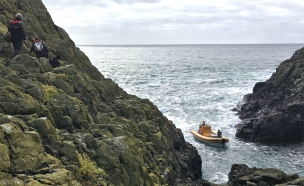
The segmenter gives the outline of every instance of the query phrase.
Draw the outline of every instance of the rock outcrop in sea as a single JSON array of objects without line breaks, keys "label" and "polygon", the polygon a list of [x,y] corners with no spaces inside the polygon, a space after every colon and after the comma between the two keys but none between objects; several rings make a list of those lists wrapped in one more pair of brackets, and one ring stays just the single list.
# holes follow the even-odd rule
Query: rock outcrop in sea
[{"label": "rock outcrop in sea", "polygon": [[245,95],[243,101],[237,106],[239,118],[243,120],[235,126],[237,129],[236,136],[249,141],[267,143],[287,143],[304,142],[304,47],[294,52],[294,53],[290,59],[284,61],[276,68],[276,72],[265,82],[260,82],[256,83],[251,94]]},{"label": "rock outcrop in sea", "polygon": [[[86,185],[171,185],[176,181],[190,180],[194,181],[202,177],[201,160],[196,149],[192,145],[185,141],[182,132],[158,110],[156,106],[147,99],[141,99],[127,93],[110,79],[105,78],[91,63],[86,55],[77,48],[66,32],[52,21],[51,17],[41,0],[1,0],[0,5],[0,131],[0,185],[25,185],[29,186],[40,185],[67,185],[71,186]],[[60,55],[62,64],[60,68],[53,69],[46,58],[39,59],[28,53],[31,43],[26,42],[20,55],[11,60],[9,66],[5,66],[6,61],[12,56],[13,49],[10,43],[5,42],[3,36],[6,32],[8,23],[18,11],[24,15],[23,23],[29,38],[38,37],[43,40],[48,47],[51,55]]]}]

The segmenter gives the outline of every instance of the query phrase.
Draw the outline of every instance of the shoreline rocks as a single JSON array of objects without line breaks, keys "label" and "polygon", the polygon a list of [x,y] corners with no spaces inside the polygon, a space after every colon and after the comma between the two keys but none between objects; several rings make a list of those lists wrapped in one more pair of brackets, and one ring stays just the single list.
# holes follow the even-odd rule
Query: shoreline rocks
[{"label": "shoreline rocks", "polygon": [[304,178],[300,178],[298,174],[293,174],[289,175],[282,171],[278,169],[270,168],[263,169],[254,167],[250,168],[247,165],[243,164],[236,164],[232,165],[231,170],[228,175],[229,178],[228,185],[239,186],[247,185],[248,186],[263,186],[261,185],[270,186],[274,185],[278,186],[299,185],[304,185]]}]

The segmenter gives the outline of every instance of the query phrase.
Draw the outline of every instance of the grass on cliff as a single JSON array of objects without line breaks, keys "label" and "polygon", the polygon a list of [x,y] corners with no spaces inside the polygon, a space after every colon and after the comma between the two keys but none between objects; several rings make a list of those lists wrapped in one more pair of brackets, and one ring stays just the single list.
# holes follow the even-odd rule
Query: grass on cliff
[{"label": "grass on cliff", "polygon": [[52,98],[53,100],[53,98],[57,93],[58,95],[58,89],[57,91],[56,87],[47,85],[42,85],[43,90],[44,94],[44,102],[49,102]]},{"label": "grass on cliff", "polygon": [[58,79],[62,79],[64,81],[68,82],[70,79],[68,75],[59,73],[60,74],[56,74],[56,78]]},{"label": "grass on cliff", "polygon": [[80,166],[78,170],[76,172],[76,176],[81,183],[86,185],[97,186],[106,186],[107,184],[105,180],[106,172],[105,174],[104,170],[96,166],[95,162],[90,159],[85,153],[81,154],[77,153],[77,156],[79,160]]}]

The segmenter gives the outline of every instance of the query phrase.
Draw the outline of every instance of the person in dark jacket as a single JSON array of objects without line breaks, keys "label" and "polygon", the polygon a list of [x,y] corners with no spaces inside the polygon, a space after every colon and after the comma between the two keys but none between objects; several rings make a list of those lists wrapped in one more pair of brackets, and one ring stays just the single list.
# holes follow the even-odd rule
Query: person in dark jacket
[{"label": "person in dark jacket", "polygon": [[221,138],[222,136],[222,132],[219,130],[218,129],[217,136],[217,137]]},{"label": "person in dark jacket", "polygon": [[21,13],[17,13],[15,17],[10,23],[8,29],[9,32],[10,30],[12,37],[12,43],[14,48],[14,52],[12,58],[13,58],[20,53],[19,52],[22,50],[23,43],[26,39],[26,35],[24,27],[21,21],[23,18],[22,14]]},{"label": "person in dark jacket", "polygon": [[60,67],[60,61],[59,63],[60,56],[58,55],[49,60],[49,62],[53,68]]},{"label": "person in dark jacket", "polygon": [[49,56],[49,52],[47,46],[37,37],[36,36],[33,40],[33,43],[31,49],[30,48],[29,52],[33,52],[35,53],[37,58],[42,57],[48,58]]}]

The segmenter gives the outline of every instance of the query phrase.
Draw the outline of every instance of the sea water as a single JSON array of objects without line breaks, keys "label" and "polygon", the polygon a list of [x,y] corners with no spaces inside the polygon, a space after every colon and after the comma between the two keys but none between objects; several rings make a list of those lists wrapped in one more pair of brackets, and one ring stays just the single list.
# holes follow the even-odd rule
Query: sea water
[{"label": "sea water", "polygon": [[[182,130],[186,141],[192,144],[198,151],[202,160],[203,179],[216,183],[226,183],[228,179],[228,174],[233,164],[246,164],[250,167],[265,168],[278,168],[289,174],[294,172],[304,177],[304,144],[274,145],[268,145],[249,143],[235,137],[235,126],[240,120],[232,109],[242,100],[244,95],[251,93],[255,83],[268,80],[281,62],[291,57],[294,52],[304,46],[304,44],[253,44],[251,45],[182,45],[114,46],[78,46],[90,59],[92,63],[106,78],[110,78],[128,93],[143,98],[147,98],[154,103],[167,118],[173,121],[176,126]],[[199,123],[205,120],[215,130],[220,129],[231,141],[224,147],[213,146],[195,140],[189,131],[198,129]]]}]

